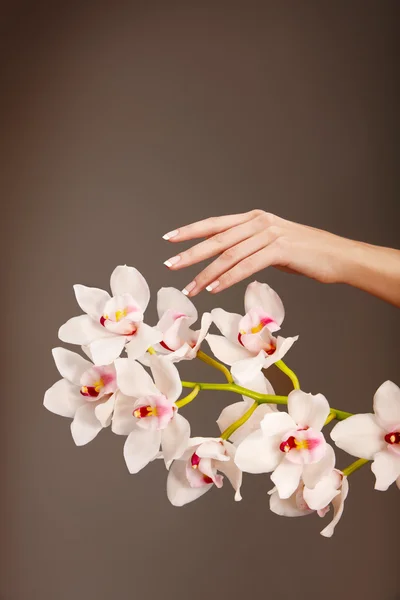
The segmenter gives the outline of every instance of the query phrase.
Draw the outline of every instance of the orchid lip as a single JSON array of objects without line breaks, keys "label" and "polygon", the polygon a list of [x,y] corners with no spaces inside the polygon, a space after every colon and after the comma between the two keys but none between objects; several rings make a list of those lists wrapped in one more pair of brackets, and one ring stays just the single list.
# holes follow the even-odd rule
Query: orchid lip
[{"label": "orchid lip", "polygon": [[156,416],[157,414],[157,409],[158,408],[147,405],[148,406],[141,406],[134,410],[132,414],[136,418],[140,419],[145,418],[151,416]]},{"label": "orchid lip", "polygon": [[387,443],[391,445],[398,444],[400,444],[400,432],[396,431],[395,431],[387,434],[386,434],[384,438]]}]

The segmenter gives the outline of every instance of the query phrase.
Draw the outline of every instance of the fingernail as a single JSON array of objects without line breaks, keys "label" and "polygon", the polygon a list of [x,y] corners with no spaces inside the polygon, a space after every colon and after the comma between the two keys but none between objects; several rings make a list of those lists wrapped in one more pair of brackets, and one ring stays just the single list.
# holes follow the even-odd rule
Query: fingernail
[{"label": "fingernail", "polygon": [[178,230],[174,230],[170,232],[169,232],[162,236],[164,240],[168,240],[178,235],[179,231]]},{"label": "fingernail", "polygon": [[218,280],[213,282],[207,286],[206,285],[206,289],[209,293],[218,287],[220,282]]},{"label": "fingernail", "polygon": [[172,257],[163,263],[168,267],[171,267],[176,264],[181,260],[181,256],[176,256]]},{"label": "fingernail", "polygon": [[192,281],[194,282],[189,283],[182,291],[183,294],[187,296],[196,286],[196,282]]}]

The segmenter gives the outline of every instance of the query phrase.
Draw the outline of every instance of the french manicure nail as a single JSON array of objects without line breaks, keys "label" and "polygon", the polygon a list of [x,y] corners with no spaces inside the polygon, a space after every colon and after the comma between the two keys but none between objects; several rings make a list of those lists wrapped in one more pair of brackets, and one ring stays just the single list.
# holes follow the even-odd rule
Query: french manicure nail
[{"label": "french manicure nail", "polygon": [[192,281],[194,282],[189,283],[182,291],[182,292],[186,297],[196,286],[196,282]]},{"label": "french manicure nail", "polygon": [[176,256],[172,257],[163,263],[168,267],[171,267],[176,264],[181,260],[181,256]]},{"label": "french manicure nail", "polygon": [[209,293],[218,287],[220,282],[218,280],[213,282],[207,286],[206,285],[206,289]]},{"label": "french manicure nail", "polygon": [[169,232],[162,236],[164,240],[168,240],[178,235],[179,231],[178,230],[174,230],[170,232]]}]

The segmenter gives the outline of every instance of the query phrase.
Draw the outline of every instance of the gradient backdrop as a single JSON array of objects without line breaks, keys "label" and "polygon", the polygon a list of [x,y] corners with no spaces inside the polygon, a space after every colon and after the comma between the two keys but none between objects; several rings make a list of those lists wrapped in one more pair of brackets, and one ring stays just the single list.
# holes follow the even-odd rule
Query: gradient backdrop
[{"label": "gradient backdrop", "polygon": [[[395,600],[398,596],[399,491],[375,492],[369,466],[353,476],[344,518],[331,541],[318,535],[325,523],[316,516],[286,520],[270,513],[266,493],[271,486],[268,476],[245,476],[242,503],[235,503],[229,484],[180,510],[169,505],[165,493],[166,474],[160,461],[136,476],[129,476],[122,457],[123,439],[106,430],[85,448],[74,447],[67,420],[44,411],[43,393],[58,377],[49,351],[57,344],[57,327],[78,312],[71,286],[77,282],[105,288],[116,264],[133,264],[145,274],[154,293],[147,319],[155,323],[155,293],[160,286],[185,286],[198,270],[170,274],[161,263],[175,252],[160,236],[175,227],[207,216],[262,208],[296,221],[381,245],[399,246],[398,182],[395,157],[398,105],[396,61],[397,1],[282,2],[131,2],[74,2],[13,2],[2,8],[1,28],[2,272],[3,289],[0,430],[1,600],[82,600],[243,598]],[[270,269],[258,275],[283,297],[287,311],[284,333],[301,337],[286,359],[308,392],[324,392],[333,405],[353,411],[370,411],[374,391],[388,377],[399,383],[399,310],[361,292],[341,285],[326,286]],[[206,392],[186,410],[195,434],[216,435],[215,420],[223,406],[237,398]],[[195,302],[201,311],[217,306],[241,312],[245,282],[216,297],[203,293]],[[193,363],[181,365],[184,378],[221,380],[208,366]],[[288,391],[287,379],[271,370],[271,378],[281,392]],[[341,468],[352,460],[339,455]]]}]

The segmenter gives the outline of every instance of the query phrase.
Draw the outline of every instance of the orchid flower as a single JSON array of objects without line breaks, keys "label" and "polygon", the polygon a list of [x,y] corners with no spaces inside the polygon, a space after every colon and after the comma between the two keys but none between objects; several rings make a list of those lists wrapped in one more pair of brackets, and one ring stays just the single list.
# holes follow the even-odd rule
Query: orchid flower
[{"label": "orchid flower", "polygon": [[[195,331],[190,328],[198,320],[198,314],[196,308],[189,298],[176,288],[161,288],[158,293],[157,300],[157,308],[159,320],[156,328],[162,332],[162,339],[154,348],[158,353],[167,355],[169,359],[175,362],[186,359],[191,359],[195,358],[200,346],[207,334],[212,321],[211,313],[207,312],[202,315],[200,329]],[[146,364],[148,361],[146,356],[140,361]]]},{"label": "orchid flower", "polygon": [[58,337],[64,342],[88,346],[94,361],[95,365],[109,364],[119,356],[126,344],[131,358],[136,358],[144,354],[147,349],[162,338],[162,334],[155,328],[146,325],[143,321],[144,313],[149,301],[150,292],[146,281],[136,268],[125,266],[117,266],[111,276],[110,283],[112,298],[106,291],[96,288],[90,288],[83,285],[75,285],[74,290],[78,304],[86,314],[71,319],[61,326]]},{"label": "orchid flower", "polygon": [[229,365],[260,355],[263,359],[263,368],[267,368],[282,358],[299,337],[284,338],[279,336],[275,338],[272,334],[279,330],[284,318],[284,309],[282,301],[275,291],[269,285],[254,281],[248,285],[245,294],[245,315],[230,313],[220,308],[213,309],[211,313],[214,322],[223,335],[208,334],[206,338],[215,356],[223,362]]},{"label": "orchid flower", "polygon": [[333,469],[335,460],[333,449],[326,442],[321,430],[329,413],[329,405],[326,399],[322,394],[312,395],[299,390],[293,390],[288,397],[288,413],[280,412],[266,414],[260,424],[260,429],[253,432],[244,439],[239,445],[236,453],[235,462],[242,471],[253,473],[262,473],[273,472],[270,479],[275,483],[280,497],[284,499],[290,497],[298,487],[301,476],[306,486],[313,489],[321,477]]},{"label": "orchid flower", "polygon": [[44,406],[50,411],[61,416],[72,418],[71,431],[73,439],[78,446],[86,444],[95,438],[101,429],[110,425],[115,401],[115,394],[117,390],[116,375],[114,365],[96,366],[81,356],[64,348],[59,347],[52,350],[53,356],[58,370],[63,378],[46,391],[44,398]]},{"label": "orchid flower", "polygon": [[120,391],[116,399],[112,425],[112,432],[128,436],[124,446],[124,457],[130,473],[137,473],[153,460],[159,456],[160,446],[165,463],[168,469],[173,460],[181,456],[187,446],[190,436],[190,427],[188,421],[179,414],[175,403],[181,393],[182,387],[178,372],[174,364],[164,357],[153,355],[150,358],[150,366],[154,381],[146,371],[143,366],[129,358],[118,358],[115,363],[117,374],[117,380]]},{"label": "orchid flower", "polygon": [[219,438],[207,438],[197,437],[191,439],[186,450],[180,459],[174,461],[169,472],[167,482],[167,497],[174,506],[182,506],[199,498],[214,486],[221,488],[223,484],[223,476],[218,473],[219,471],[225,474],[231,483],[235,491],[235,501],[241,500],[240,489],[242,481],[242,473],[235,464],[234,459],[236,449],[234,445]]},{"label": "orchid flower", "polygon": [[391,381],[386,381],[376,391],[373,402],[374,413],[360,414],[354,415],[336,425],[331,432],[331,436],[337,446],[354,456],[373,461],[371,468],[376,478],[375,489],[383,491],[387,490],[392,483],[396,482],[400,489],[400,388]]},{"label": "orchid flower", "polygon": [[308,515],[317,512],[318,516],[324,517],[330,509],[330,503],[333,506],[334,514],[332,521],[320,533],[325,537],[330,537],[333,535],[335,528],[341,517],[344,509],[344,503],[348,493],[349,486],[347,478],[341,471],[334,469],[331,472],[320,479],[313,489],[307,488],[302,480],[293,494],[288,498],[284,499],[280,498],[276,487],[270,491],[270,508],[272,512],[281,516],[295,517]]}]

